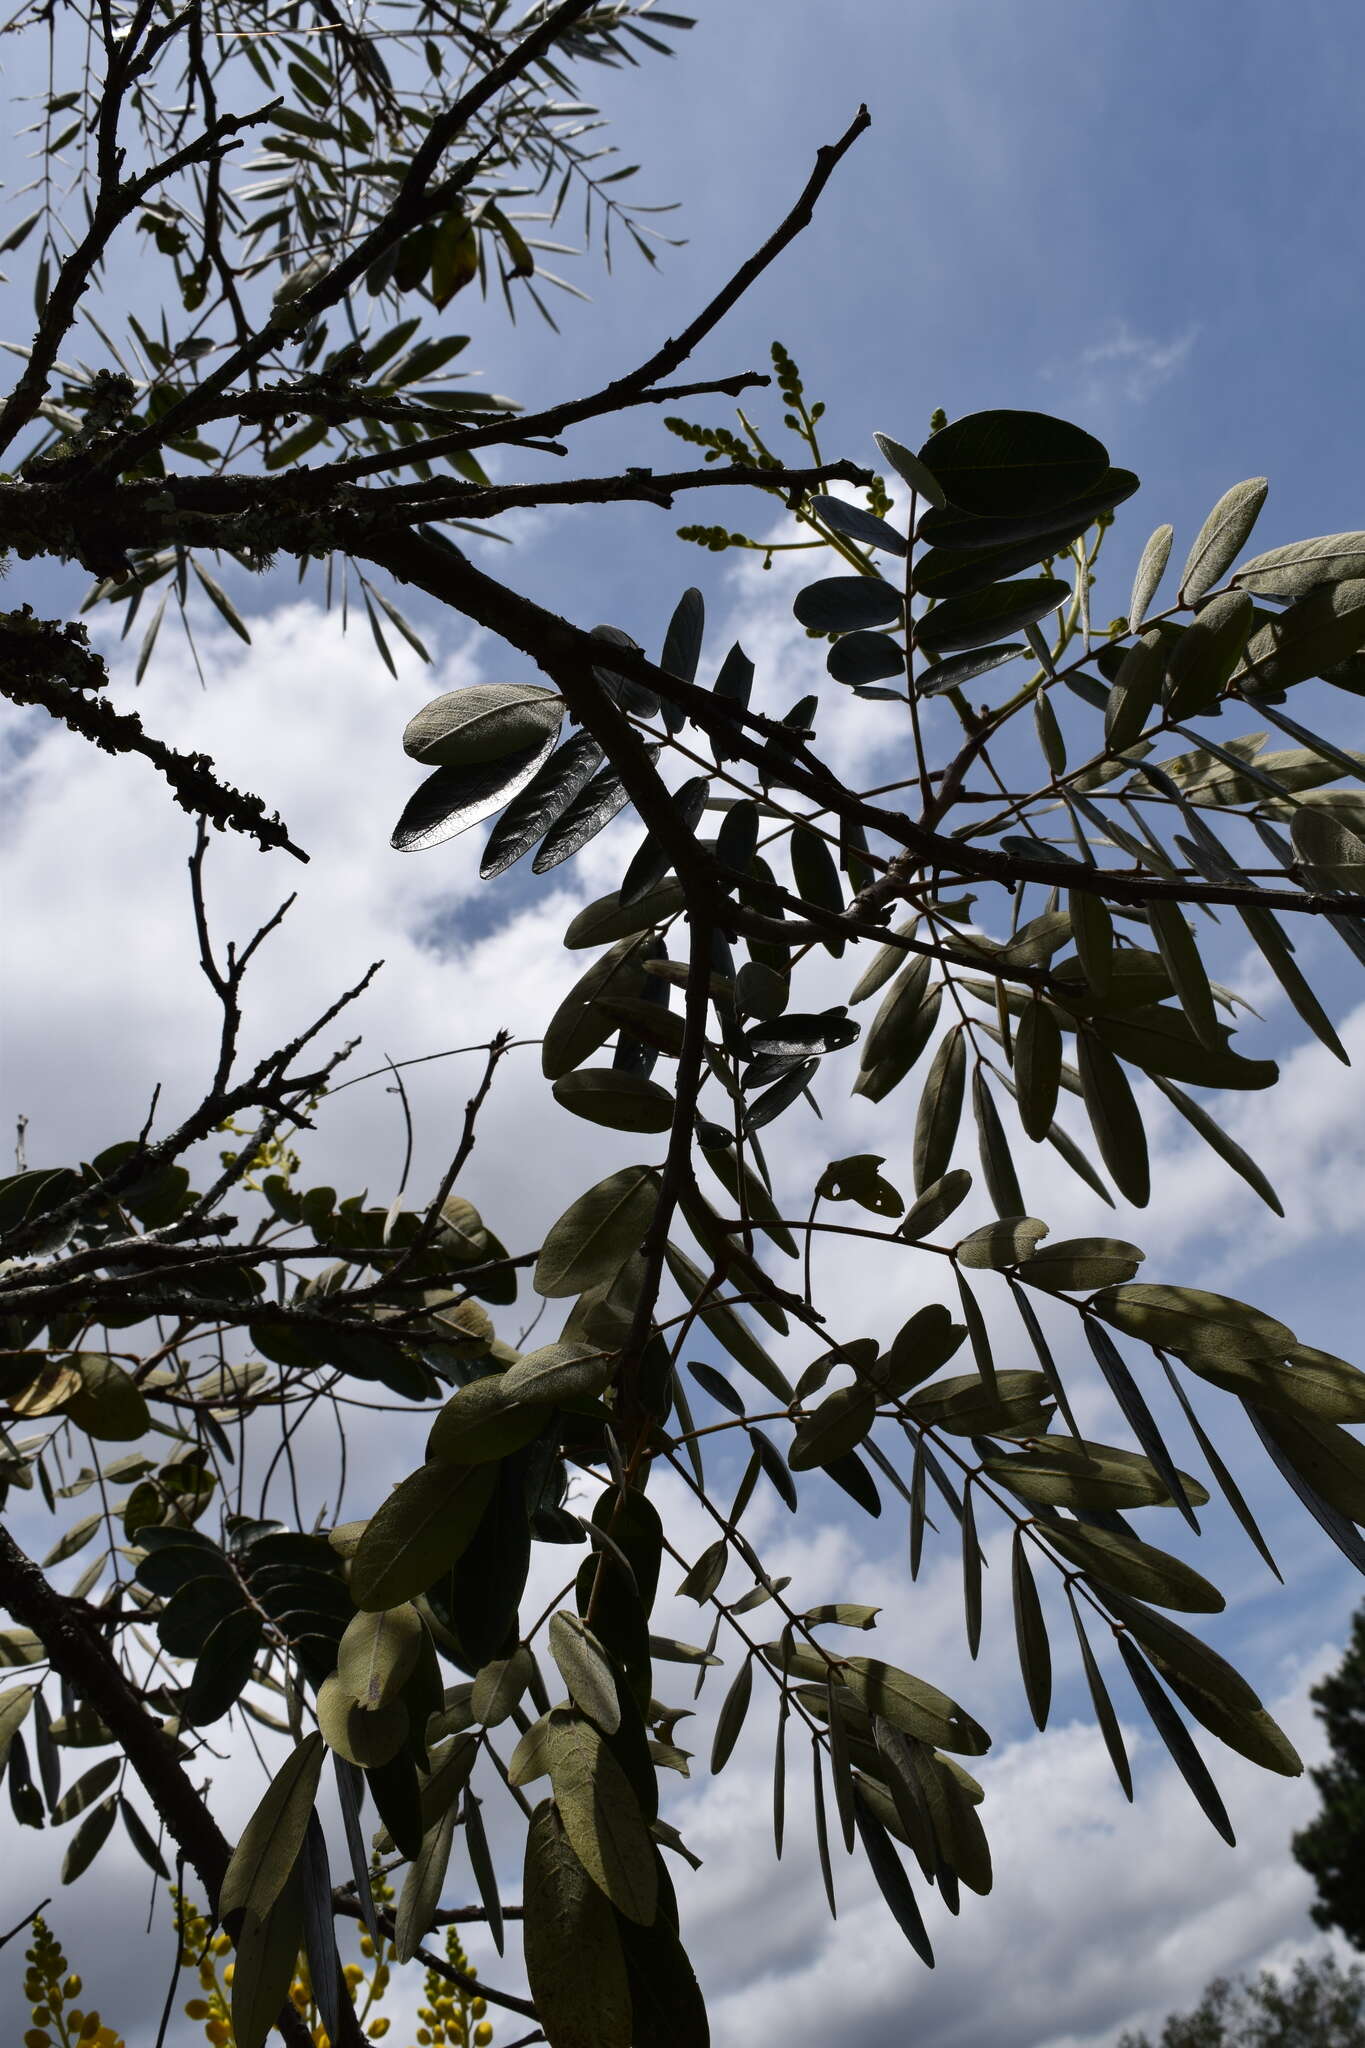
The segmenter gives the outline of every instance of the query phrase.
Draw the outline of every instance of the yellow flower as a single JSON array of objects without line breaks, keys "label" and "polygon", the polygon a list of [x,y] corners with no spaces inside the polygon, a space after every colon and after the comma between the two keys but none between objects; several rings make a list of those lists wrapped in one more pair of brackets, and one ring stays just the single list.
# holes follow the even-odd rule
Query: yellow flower
[{"label": "yellow flower", "polygon": [[184,2007],[185,2014],[193,2019],[206,2019],[211,2011],[206,2000],[196,1998],[187,2001]]},{"label": "yellow flower", "polygon": [[485,2021],[475,2028],[474,2039],[477,2048],[487,2048],[487,2044],[491,2042],[493,2037],[493,2030],[491,2024]]},{"label": "yellow flower", "polygon": [[27,2031],[23,2037],[25,2048],[51,2048],[50,2036],[40,2028],[35,2027]]},{"label": "yellow flower", "polygon": [[380,2016],[371,2022],[367,2030],[368,2037],[373,2040],[381,2040],[389,2030],[390,2020],[387,2016]]}]

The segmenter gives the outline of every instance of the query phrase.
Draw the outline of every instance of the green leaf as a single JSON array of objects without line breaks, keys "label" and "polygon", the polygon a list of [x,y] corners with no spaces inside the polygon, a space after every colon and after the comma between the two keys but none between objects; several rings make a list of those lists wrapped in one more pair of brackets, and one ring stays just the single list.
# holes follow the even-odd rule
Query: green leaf
[{"label": "green leaf", "polygon": [[947,1308],[940,1304],[927,1304],[915,1312],[902,1327],[882,1357],[876,1360],[870,1370],[870,1376],[877,1388],[892,1398],[900,1397],[932,1376],[958,1349],[967,1333],[962,1325],[954,1323]]},{"label": "green leaf", "polygon": [[1026,1695],[1035,1723],[1041,1731],[1046,1726],[1051,1698],[1051,1659],[1046,1627],[1032,1572],[1024,1547],[1023,1531],[1016,1526],[1012,1547],[1012,1586],[1017,1646]]},{"label": "green leaf", "polygon": [[1294,1346],[1287,1363],[1272,1359],[1221,1358],[1215,1361],[1190,1355],[1185,1363],[1201,1377],[1264,1408],[1271,1408],[1305,1420],[1348,1425],[1365,1421],[1365,1374],[1342,1359],[1306,1346]]},{"label": "green leaf", "polygon": [[535,846],[565,813],[600,766],[603,758],[600,745],[587,732],[578,732],[555,750],[510,804],[489,835],[480,866],[480,876],[487,881],[501,874]]},{"label": "green leaf", "polygon": [[900,623],[904,604],[900,593],[893,585],[876,576],[847,575],[824,578],[799,591],[792,605],[797,621],[813,632],[824,633],[863,630]]},{"label": "green leaf", "polygon": [[979,1060],[973,1069],[972,1082],[973,1110],[978,1129],[979,1150],[984,1180],[998,1215],[1002,1218],[1019,1218],[1025,1206],[1005,1134],[987,1083],[983,1064]]},{"label": "green leaf", "polygon": [[355,1604],[367,1612],[377,1612],[418,1597],[452,1566],[469,1545],[493,1491],[499,1467],[492,1463],[464,1466],[426,1463],[393,1490],[367,1525],[351,1561],[350,1591]]},{"label": "green leaf", "polygon": [[1264,553],[1242,566],[1233,580],[1236,585],[1257,595],[1278,598],[1298,598],[1319,585],[1365,577],[1365,532],[1348,532],[1296,542]]},{"label": "green leaf", "polygon": [[954,1026],[941,1043],[930,1066],[917,1111],[913,1161],[914,1180],[917,1194],[948,1173],[962,1108],[966,1064],[965,1043],[961,1029]]},{"label": "green leaf", "polygon": [[1136,632],[1143,620],[1164,574],[1168,562],[1174,535],[1173,527],[1165,523],[1153,532],[1145,546],[1137,568],[1129,604],[1128,621],[1130,630]]},{"label": "green leaf", "polygon": [[1133,1798],[1131,1771],[1120,1727],[1101,1673],[1085,1633],[1077,1603],[1068,1587],[1068,1596],[1088,1686],[1098,1723],[1114,1770],[1127,1800],[1131,1803]]},{"label": "green leaf", "polygon": [[537,1807],[528,1830],[523,1881],[525,1961],[531,1994],[551,2048],[632,2048],[632,2008],[623,1950],[612,1908],[577,1857],[556,1807],[548,1800]]},{"label": "green leaf", "polygon": [[597,1637],[577,1615],[563,1609],[553,1614],[549,1626],[549,1648],[574,1704],[607,1736],[617,1732],[621,1719],[616,1678],[609,1659]]},{"label": "green leaf", "polygon": [[826,1466],[845,1455],[864,1439],[875,1420],[876,1395],[860,1385],[839,1387],[826,1397],[816,1410],[799,1422],[788,1455],[788,1463],[793,1471],[803,1471]]},{"label": "green leaf", "polygon": [[430,702],[408,722],[403,734],[403,749],[417,761],[437,768],[492,763],[542,746],[547,735],[556,737],[565,712],[564,700],[555,692],[535,684],[481,684],[443,694]]},{"label": "green leaf", "polygon": [[192,553],[188,559],[199,582],[215,608],[236,635],[247,644],[251,644],[251,635],[226,593],[216,581],[201,565]]},{"label": "green leaf", "polygon": [[[97,1762],[81,1776],[53,1806],[51,1816],[54,1825],[64,1825],[85,1809],[104,1792],[118,1775],[122,1766],[120,1757],[110,1757]],[[0,1712],[4,1702],[0,1699]]]},{"label": "green leaf", "polygon": [[911,1884],[889,1835],[863,1792],[855,1787],[854,1810],[856,1824],[870,1868],[886,1903],[906,1939],[927,1967],[934,1967],[933,1950]]},{"label": "green leaf", "polygon": [[1020,1117],[1027,1135],[1037,1143],[1046,1136],[1054,1118],[1062,1061],[1062,1037],[1052,1008],[1037,999],[1024,1006],[1015,1035],[1014,1072]]},{"label": "green leaf", "polygon": [[1302,1776],[1303,1762],[1289,1739],[1265,1708],[1232,1707],[1172,1669],[1160,1656],[1152,1656],[1158,1672],[1188,1711],[1225,1744],[1267,1770],[1289,1777]]},{"label": "green leaf", "polygon": [[[1085,1440],[1056,1437],[1034,1449],[1018,1453],[997,1452],[981,1460],[984,1470],[1029,1504],[1091,1510],[1115,1508],[1122,1511],[1145,1505],[1171,1504],[1171,1494],[1150,1460],[1138,1453]],[[1192,1476],[1181,1471],[1180,1480],[1187,1498],[1195,1507],[1208,1501],[1207,1491]]]},{"label": "green leaf", "polygon": [[92,1863],[106,1841],[116,1818],[118,1803],[113,1796],[104,1799],[88,1813],[68,1845],[62,1864],[61,1882],[65,1885],[75,1882]]},{"label": "green leaf", "polygon": [[357,1613],[344,1630],[337,1654],[337,1677],[341,1687],[359,1707],[375,1711],[397,1698],[416,1664],[423,1637],[423,1624],[416,1608],[407,1602],[385,1610]]},{"label": "green leaf", "polygon": [[235,1706],[253,1674],[255,1662],[265,1640],[260,1614],[252,1607],[225,1614],[210,1631],[199,1654],[192,1677],[180,1700],[180,1720],[188,1726],[208,1727]]},{"label": "green leaf", "polygon": [[882,1100],[914,1067],[933,1034],[942,1001],[943,984],[937,983],[926,990],[912,1008],[908,1002],[898,1002],[895,1015],[876,1041],[881,1050],[879,1058],[871,1060],[866,1044],[861,1050],[861,1067],[854,1084],[854,1093],[874,1102]]},{"label": "green leaf", "polygon": [[1120,1634],[1119,1646],[1130,1675],[1156,1729],[1205,1814],[1230,1846],[1235,1846],[1235,1838],[1222,1800],[1189,1734],[1146,1661],[1129,1637]]},{"label": "green leaf", "polygon": [[1105,738],[1107,751],[1120,755],[1137,741],[1160,695],[1165,670],[1166,640],[1160,629],[1153,629],[1134,641],[1125,652],[1113,680],[1105,708]]},{"label": "green leaf", "polygon": [[1108,1048],[1087,1031],[1078,1032],[1078,1063],[1087,1114],[1104,1162],[1121,1193],[1136,1206],[1145,1206],[1150,1197],[1150,1176],[1146,1138],[1141,1114],[1122,1068]]},{"label": "green leaf", "polygon": [[1207,517],[1190,552],[1180,579],[1179,600],[1184,605],[1194,605],[1220,580],[1236,559],[1256,522],[1269,487],[1266,478],[1252,478],[1233,487],[1220,498]]},{"label": "green leaf", "polygon": [[653,1922],[657,1908],[657,1878],[653,1847],[641,1808],[626,1773],[596,1728],[582,1714],[557,1708],[550,1715],[547,1744],[551,1782],[569,1844],[595,1884],[627,1918],[647,1926]]},{"label": "green leaf", "polygon": [[603,1356],[599,1350],[574,1342],[562,1341],[523,1355],[501,1378],[500,1384],[506,1397],[550,1406],[590,1399],[604,1391],[611,1381],[614,1369],[612,1360]]},{"label": "green leaf", "polygon": [[311,1733],[300,1742],[280,1768],[256,1808],[234,1850],[220,1888],[218,1906],[220,1920],[240,1908],[259,1923],[280,1898],[295,1866],[313,1808],[326,1749],[321,1734]]},{"label": "green leaf", "polygon": [[712,1774],[717,1774],[723,1769],[733,1750],[749,1708],[752,1691],[753,1660],[751,1656],[746,1656],[728,1690],[718,1714],[713,1740],[710,1763]]},{"label": "green leaf", "polygon": [[553,1081],[591,1057],[608,1039],[616,1028],[615,1019],[598,1004],[601,997],[637,997],[644,982],[644,962],[651,957],[654,943],[646,932],[620,939],[605,956],[593,962],[556,1009],[548,1025],[542,1045],[542,1072]]},{"label": "green leaf", "polygon": [[674,1099],[670,1092],[643,1074],[612,1068],[584,1068],[565,1074],[555,1081],[552,1094],[562,1107],[591,1122],[611,1129],[644,1133],[658,1133],[670,1129],[675,1109]]},{"label": "green leaf", "polygon": [[1299,1414],[1292,1417],[1281,1410],[1257,1407],[1256,1412],[1260,1424],[1311,1489],[1350,1522],[1365,1523],[1365,1444],[1336,1425]]},{"label": "green leaf", "polygon": [[970,1233],[955,1246],[953,1255],[959,1263],[972,1269],[1004,1270],[1028,1260],[1037,1245],[1048,1233],[1048,1226],[1035,1218],[1017,1216],[980,1227]]},{"label": "green leaf", "polygon": [[1094,437],[1066,421],[1037,412],[1000,409],[974,413],[954,421],[931,436],[919,451],[920,459],[936,477],[952,506],[977,516],[1000,518],[1047,512],[1064,507],[1097,486],[1110,468],[1106,449]]},{"label": "green leaf", "polygon": [[237,1933],[231,2001],[233,2036],[238,2048],[263,2048],[289,1995],[303,1934],[303,1895],[301,1870],[295,1869],[268,1914],[247,1913]]},{"label": "green leaf", "polygon": [[947,504],[946,495],[938,480],[919,456],[914,454],[896,439],[882,432],[874,432],[874,438],[882,455],[915,495],[924,499],[930,506],[941,508]]},{"label": "green leaf", "polygon": [[524,1447],[541,1433],[549,1417],[549,1405],[542,1406],[507,1385],[507,1374],[485,1376],[460,1387],[433,1422],[426,1449],[426,1461],[468,1465],[501,1459]]},{"label": "green leaf", "polygon": [[988,1379],[977,1372],[935,1382],[909,1396],[908,1409],[919,1423],[958,1435],[987,1435],[1018,1431],[1032,1425],[1038,1434],[1047,1427],[1050,1386],[1045,1374],[1029,1370],[1007,1370],[993,1373]]},{"label": "green leaf", "polygon": [[982,1553],[977,1535],[970,1483],[964,1485],[961,1530],[962,1574],[966,1636],[970,1655],[974,1661],[979,1653],[982,1619]]},{"label": "green leaf", "polygon": [[1145,1257],[1140,1249],[1125,1241],[1107,1238],[1065,1239],[1037,1250],[1022,1266],[1019,1277],[1027,1283],[1055,1292],[1085,1292],[1131,1280]]},{"label": "green leaf", "polygon": [[391,844],[398,851],[428,850],[494,815],[529,784],[554,747],[553,735],[520,751],[489,762],[438,769],[425,780],[407,804],[392,834]]},{"label": "green leaf", "polygon": [[1270,1087],[1278,1077],[1278,1069],[1274,1061],[1247,1059],[1229,1049],[1210,1051],[1201,1044],[1184,1013],[1160,1004],[1092,1018],[1092,1028],[1115,1055],[1155,1078],[1162,1076],[1194,1086],[1251,1089]]},{"label": "green leaf", "polygon": [[532,1280],[536,1292],[551,1298],[570,1297],[601,1281],[612,1278],[645,1236],[657,1205],[659,1189],[658,1175],[646,1166],[623,1167],[576,1199],[550,1229],[543,1243]]},{"label": "green leaf", "polygon": [[148,1828],[126,1798],[120,1797],[119,1808],[129,1840],[146,1865],[158,1876],[164,1880],[169,1880],[170,1872]]},{"label": "green leaf", "polygon": [[[700,1311],[700,1320],[736,1362],[747,1371],[783,1406],[792,1398],[791,1384],[729,1303],[713,1298]],[[694,1304],[703,1299],[706,1292],[706,1276],[670,1241],[665,1256],[670,1272],[688,1302]]]},{"label": "green leaf", "polygon": [[1296,1344],[1292,1331],[1274,1318],[1236,1299],[1198,1289],[1143,1282],[1106,1287],[1091,1301],[1093,1311],[1114,1327],[1152,1346],[1215,1360],[1223,1357],[1284,1358]]},{"label": "green leaf", "polygon": [[1347,659],[1365,644],[1365,575],[1360,575],[1307,593],[1254,634],[1245,648],[1244,667],[1235,679],[1245,693],[1282,690],[1315,676]]},{"label": "green leaf", "polygon": [[972,1185],[972,1177],[966,1169],[954,1169],[923,1189],[904,1217],[897,1231],[898,1237],[917,1242],[930,1237],[961,1205]]},{"label": "green leaf", "polygon": [[987,646],[980,646],[946,660],[935,661],[922,670],[916,681],[916,693],[923,698],[944,694],[1016,658],[1027,651],[1027,643],[1015,641]]},{"label": "green leaf", "polygon": [[26,1685],[7,1688],[0,1694],[0,1774],[7,1763],[11,1743],[30,1710],[37,1692],[37,1686]]},{"label": "green leaf", "polygon": [[1217,1020],[1212,993],[1190,924],[1181,905],[1168,900],[1149,903],[1147,910],[1148,921],[1173,988],[1194,1033],[1203,1047],[1216,1052],[1222,1044],[1222,1033]]},{"label": "green leaf", "polygon": [[1255,620],[1251,599],[1244,592],[1225,592],[1209,600],[1171,649],[1167,667],[1166,710],[1168,719],[1178,720],[1216,712],[1221,695],[1243,655]]},{"label": "green leaf", "polygon": [[1085,1527],[1053,1519],[1041,1529],[1048,1543],[1070,1562],[1104,1585],[1165,1607],[1188,1612],[1221,1612],[1226,1604],[1222,1593],[1189,1565],[1119,1529]]},{"label": "green leaf", "polygon": [[1071,585],[1056,578],[1035,577],[1003,582],[971,595],[946,599],[920,618],[914,629],[914,646],[931,657],[966,650],[978,650],[1053,613],[1071,597]]},{"label": "green leaf", "polygon": [[[933,1746],[966,1755],[983,1755],[990,1746],[990,1737],[961,1707],[933,1685],[880,1660],[861,1657],[842,1659],[841,1681],[867,1713],[880,1716],[892,1726]],[[824,1658],[800,1644],[784,1652],[782,1645],[770,1645],[764,1654],[798,1676],[824,1681],[828,1668]]]},{"label": "green leaf", "polygon": [[452,1848],[458,1801],[452,1801],[424,1835],[418,1855],[413,1860],[406,1875],[397,1905],[394,1934],[394,1960],[401,1964],[411,1960],[431,1927],[434,1914],[439,1906]]},{"label": "green leaf", "polygon": [[80,1375],[80,1389],[64,1403],[63,1413],[92,1437],[106,1441],[137,1441],[151,1426],[146,1402],[132,1375],[106,1354],[81,1352],[68,1361]]}]

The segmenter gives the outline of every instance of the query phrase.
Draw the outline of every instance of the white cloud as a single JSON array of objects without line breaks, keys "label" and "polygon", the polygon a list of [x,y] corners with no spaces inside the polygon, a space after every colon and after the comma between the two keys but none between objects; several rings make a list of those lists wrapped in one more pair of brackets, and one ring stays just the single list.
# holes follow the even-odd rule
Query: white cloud
[{"label": "white cloud", "polygon": [[1183,371],[1198,338],[1199,326],[1193,323],[1178,334],[1162,337],[1137,331],[1126,319],[1115,318],[1102,337],[1084,348],[1071,362],[1051,366],[1044,375],[1067,384],[1077,404],[1092,408],[1118,401],[1140,405]]}]

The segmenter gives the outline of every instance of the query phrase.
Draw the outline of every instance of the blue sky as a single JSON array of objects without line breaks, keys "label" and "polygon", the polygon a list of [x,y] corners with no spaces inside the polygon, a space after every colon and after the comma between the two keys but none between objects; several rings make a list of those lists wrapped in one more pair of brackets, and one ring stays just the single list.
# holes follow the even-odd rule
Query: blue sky
[{"label": "blue sky", "polygon": [[[787,210],[814,157],[866,98],[874,125],[837,174],[814,224],[704,347],[696,375],[761,366],[779,335],[828,406],[828,450],[868,460],[875,427],[917,444],[933,407],[1033,406],[1079,419],[1144,479],[1109,545],[1117,611],[1145,533],[1168,517],[1186,542],[1217,494],[1244,475],[1270,475],[1258,546],[1361,524],[1361,10],[1348,5],[990,4],[813,7],[803,0],[707,1],[674,62],[588,78],[647,197],[684,202],[662,225],[690,239],[652,272],[623,250],[613,279],[591,262],[569,270],[595,304],[564,303],[561,334],[458,300],[449,312],[494,387],[538,404],[601,383],[674,332]],[[1102,2048],[1128,2021],[1192,2001],[1208,1974],[1286,1955],[1309,1940],[1306,1886],[1288,1864],[1287,1839],[1312,1799],[1204,1744],[1245,1841],[1235,1857],[1215,1842],[1151,1746],[1140,1749],[1143,1808],[1119,1813],[1063,1651],[1058,1730],[1031,1735],[1001,1612],[975,1674],[962,1651],[951,1562],[908,1601],[898,1531],[857,1526],[833,1502],[818,1525],[772,1531],[824,1598],[870,1581],[887,1590],[887,1648],[910,1632],[927,1673],[983,1690],[1002,1751],[990,1786],[1002,1877],[993,1899],[933,1925],[943,1967],[927,1981],[857,1881],[835,1937],[810,1915],[804,1864],[774,1877],[748,1826],[766,1798],[757,1737],[713,1791],[693,1779],[680,1824],[707,1854],[711,1892],[690,1894],[724,2047],[762,2038],[810,2007],[855,2048],[892,2048],[906,2005],[925,2048]],[[296,596],[292,577],[235,591],[258,625],[251,652],[207,634],[209,691],[201,697],[172,641],[149,670],[142,707],[153,730],[199,745],[282,808],[315,849],[291,942],[260,987],[262,1035],[382,948],[392,964],[365,1024],[368,1045],[410,1056],[508,1021],[528,1030],[582,963],[557,951],[567,914],[620,875],[622,838],[498,911],[477,890],[468,843],[404,863],[385,844],[409,779],[396,742],[402,719],[437,687],[514,673],[485,641],[441,628],[438,683],[405,660],[397,685]],[[5,844],[10,939],[27,972],[9,997],[0,1128],[26,1109],[38,1157],[91,1150],[136,1126],[152,1080],[192,1088],[210,1014],[185,976],[184,830],[170,804],[127,805],[123,765],[87,757],[35,720],[8,722],[21,747]],[[1233,934],[1218,961],[1266,1010],[1254,1045],[1285,1060],[1283,1090],[1237,1104],[1231,1120],[1284,1187],[1283,1226],[1159,1122],[1153,1208],[1109,1222],[1150,1250],[1149,1274],[1222,1286],[1283,1314],[1305,1340],[1356,1358],[1365,1017],[1349,956],[1315,933],[1303,958],[1350,1025],[1358,1066],[1343,1070],[1317,1049]],[[804,645],[790,621],[791,580],[671,540],[682,518],[744,520],[740,505],[536,516],[489,565],[584,624],[611,619],[654,647],[679,590],[700,583],[716,626],[707,663],[741,633],[784,704]],[[1209,1637],[1244,1664],[1301,1744],[1312,1736],[1304,1688],[1341,1638],[1359,1588],[1275,1480],[1258,1474],[1223,1401],[1198,1401],[1250,1485],[1291,1584],[1280,1594],[1223,1516],[1198,1561],[1236,1597]],[[526,1091],[508,1091],[480,1156],[491,1220],[574,1189],[573,1128],[535,1138]],[[362,1088],[344,1134],[323,1126],[313,1178],[382,1188],[394,1162],[392,1107]],[[682,447],[643,411],[575,436],[569,469],[677,464]],[[220,915],[238,927],[282,890],[278,865],[226,846],[213,856]],[[461,1087],[440,1067],[424,1070],[418,1096],[426,1167],[435,1166]],[[1042,1168],[1025,1187],[1057,1237],[1094,1227],[1094,1206]],[[5,601],[52,601],[84,579],[14,570]],[[854,1104],[835,1113],[825,1158],[878,1137]],[[1333,736],[1365,744],[1360,703],[1335,696]],[[0,330],[22,339],[26,291],[14,291]],[[375,1456],[374,1485],[402,1470],[403,1447]],[[840,1288],[851,1312],[894,1307]]]}]

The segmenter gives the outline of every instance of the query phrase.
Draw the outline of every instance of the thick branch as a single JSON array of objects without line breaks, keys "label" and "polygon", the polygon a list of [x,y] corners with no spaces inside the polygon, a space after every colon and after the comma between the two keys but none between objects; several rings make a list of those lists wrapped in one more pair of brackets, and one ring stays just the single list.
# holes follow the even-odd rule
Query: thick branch
[{"label": "thick branch", "polygon": [[[221,829],[237,831],[256,840],[263,849],[280,846],[302,862],[309,856],[293,843],[278,814],[268,814],[261,798],[240,792],[213,775],[210,755],[177,751],[146,733],[137,714],[117,712],[106,699],[82,695],[71,683],[39,670],[27,659],[21,662],[8,658],[13,635],[5,632],[0,621],[0,692],[17,704],[40,706],[103,750],[113,754],[136,752],[148,760],[167,780],[179,804],[188,812],[206,817]],[[31,655],[33,636],[25,635],[19,644]],[[89,661],[102,671],[103,663],[91,653]],[[91,678],[81,677],[81,688],[92,688]],[[52,636],[61,639],[60,629],[51,628]],[[60,654],[69,656],[69,646],[62,646]]]},{"label": "thick branch", "polygon": [[[170,1736],[139,1699],[104,1641],[78,1607],[55,1591],[0,1524],[0,1605],[40,1639],[53,1670],[69,1683],[78,1699],[97,1713],[132,1766],[165,1827],[199,1877],[214,1911],[232,1850],[200,1794],[192,1784]],[[285,2005],[276,2024],[292,2048],[312,2048],[307,2026],[292,2005]]]}]

